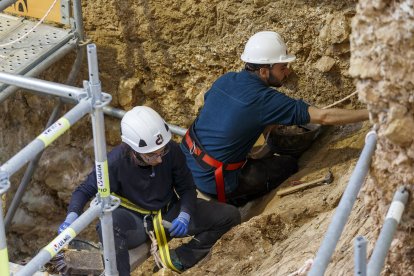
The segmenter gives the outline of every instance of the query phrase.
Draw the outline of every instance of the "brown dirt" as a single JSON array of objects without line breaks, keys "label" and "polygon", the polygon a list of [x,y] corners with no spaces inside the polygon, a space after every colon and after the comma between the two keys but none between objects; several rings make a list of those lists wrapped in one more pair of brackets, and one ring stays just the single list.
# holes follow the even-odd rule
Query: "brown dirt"
[{"label": "brown dirt", "polygon": [[[326,275],[352,275],[352,239],[358,234],[366,235],[370,242],[368,249],[371,251],[394,190],[400,183],[409,186],[412,192],[414,155],[413,87],[413,8],[405,1],[358,1],[316,1],[287,0],[267,1],[260,0],[232,1],[228,0],[138,1],[97,0],[82,2],[86,34],[97,46],[102,88],[113,96],[112,105],[127,110],[136,105],[148,105],[160,112],[169,122],[184,127],[188,126],[195,117],[203,102],[203,95],[214,80],[224,72],[241,69],[242,64],[239,58],[248,37],[259,30],[274,30],[280,32],[286,41],[291,53],[297,55],[297,61],[291,64],[293,72],[282,92],[318,106],[324,106],[342,98],[357,89],[364,104],[354,97],[340,105],[347,108],[356,108],[369,104],[372,122],[378,125],[379,140],[371,171],[362,196],[358,200]],[[286,275],[298,269],[306,260],[314,256],[362,147],[369,124],[328,128],[300,160],[301,170],[283,185],[288,186],[290,180],[311,180],[324,175],[330,167],[335,177],[334,184],[317,187],[281,198],[275,196],[275,192],[241,209],[245,222],[225,235],[215,246],[210,257],[186,273],[201,275]],[[89,120],[85,118],[46,150],[7,237],[11,261],[33,256],[36,250],[51,240],[65,215],[65,210],[71,193],[93,167],[93,145]],[[0,105],[2,116],[0,123],[0,163],[5,162],[41,132],[55,103],[55,99],[19,92]],[[408,211],[404,216],[402,226],[393,245],[384,275],[413,275],[414,238],[409,234],[413,226],[413,210],[411,201]],[[41,78],[62,83],[69,72],[75,55],[71,54],[42,74]],[[119,120],[106,117],[106,130],[108,149],[119,142]],[[12,179],[12,187],[5,198],[8,205],[23,174],[22,169]],[[75,85],[81,86],[83,80],[88,78],[86,62]],[[93,225],[82,235],[96,241]],[[148,263],[133,275],[151,274]],[[67,112],[71,106],[66,105],[62,113]]]},{"label": "brown dirt", "polygon": [[[210,255],[193,268],[187,271],[182,275],[287,275],[297,270],[304,264],[306,260],[314,258],[335,209],[339,202],[364,143],[364,137],[369,128],[368,124],[355,124],[344,127],[326,127],[321,135],[312,146],[299,160],[300,170],[283,183],[281,187],[292,186],[291,181],[298,180],[307,181],[322,177],[330,168],[334,176],[333,183],[316,187],[282,197],[276,196],[276,190],[264,197],[248,204],[240,209],[244,223],[228,232],[216,244],[213,248]],[[370,232],[370,221],[359,196],[344,234],[339,243],[332,263],[328,268],[326,275],[348,275],[353,273],[353,239],[358,235],[364,235],[372,241],[368,247],[370,251],[374,241]],[[154,264],[151,259],[131,275],[150,275]]]}]

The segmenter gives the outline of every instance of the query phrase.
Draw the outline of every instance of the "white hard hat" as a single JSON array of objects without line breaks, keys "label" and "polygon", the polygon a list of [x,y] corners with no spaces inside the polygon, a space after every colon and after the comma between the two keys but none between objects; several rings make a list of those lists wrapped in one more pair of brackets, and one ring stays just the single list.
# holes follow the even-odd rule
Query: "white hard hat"
[{"label": "white hard hat", "polygon": [[286,45],[282,38],[278,33],[270,31],[263,31],[257,33],[250,37],[246,44],[243,54],[242,53],[241,58],[245,63],[262,64],[286,63],[294,61],[296,57],[293,55],[288,55]]},{"label": "white hard hat", "polygon": [[146,153],[153,152],[163,147],[171,140],[171,133],[168,126],[157,112],[150,108],[145,106],[137,106],[127,112],[123,117],[121,123],[121,137],[122,141],[129,145],[132,149],[139,153]]}]

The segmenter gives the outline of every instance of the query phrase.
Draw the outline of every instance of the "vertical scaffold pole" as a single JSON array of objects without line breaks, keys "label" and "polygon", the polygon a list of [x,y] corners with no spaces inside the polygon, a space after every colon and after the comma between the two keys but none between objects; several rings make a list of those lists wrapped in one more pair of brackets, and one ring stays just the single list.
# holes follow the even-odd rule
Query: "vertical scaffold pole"
[{"label": "vertical scaffold pole", "polygon": [[354,265],[355,263],[354,272],[354,276],[366,276],[366,263],[367,261],[366,256],[366,252],[367,242],[366,238],[362,236],[359,236],[355,239],[354,244]]},{"label": "vertical scaffold pole", "polygon": [[6,172],[2,171],[0,171],[0,275],[9,275],[9,267],[8,254],[6,240],[5,231],[5,227],[3,217],[3,202],[2,196],[9,188],[10,187],[9,176]]},{"label": "vertical scaffold pole", "polygon": [[380,275],[385,262],[385,260],[398,225],[399,224],[408,199],[409,194],[408,190],[404,187],[399,187],[394,195],[393,200],[386,216],[385,221],[375,245],[374,249],[369,262],[368,261],[367,274],[369,276],[373,276]]},{"label": "vertical scaffold pole", "polygon": [[104,206],[104,212],[100,219],[101,221],[102,236],[104,251],[105,273],[106,276],[118,275],[115,252],[113,229],[109,180],[108,167],[106,151],[106,144],[104,126],[103,106],[110,102],[104,99],[101,89],[101,84],[99,80],[96,45],[92,44],[87,45],[87,50],[89,74],[89,82],[83,82],[87,87],[93,102],[93,110],[91,114],[94,141],[95,159],[96,175],[98,190],[99,194]]}]

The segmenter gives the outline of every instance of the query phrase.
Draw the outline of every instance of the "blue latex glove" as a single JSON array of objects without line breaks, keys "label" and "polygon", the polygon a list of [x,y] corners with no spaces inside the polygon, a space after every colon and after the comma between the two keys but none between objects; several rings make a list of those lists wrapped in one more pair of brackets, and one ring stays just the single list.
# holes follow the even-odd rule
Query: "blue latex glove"
[{"label": "blue latex glove", "polygon": [[59,234],[63,231],[69,226],[78,218],[78,214],[74,212],[70,212],[67,216],[64,222],[59,226],[58,230],[58,234]]},{"label": "blue latex glove", "polygon": [[173,237],[181,237],[185,236],[188,232],[188,228],[190,219],[190,215],[188,213],[184,212],[180,212],[179,216],[175,219],[172,221],[172,225],[170,229],[169,228],[170,236]]}]

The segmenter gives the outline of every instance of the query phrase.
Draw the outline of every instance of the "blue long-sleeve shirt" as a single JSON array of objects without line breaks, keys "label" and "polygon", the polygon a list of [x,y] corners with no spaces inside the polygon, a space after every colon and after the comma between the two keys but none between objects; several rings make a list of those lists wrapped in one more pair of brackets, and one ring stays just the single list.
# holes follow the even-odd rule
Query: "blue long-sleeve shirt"
[{"label": "blue long-sleeve shirt", "polygon": [[[230,72],[217,79],[210,89],[206,92],[204,105],[194,123],[193,129],[199,141],[209,155],[220,161],[227,163],[239,162],[244,160],[266,126],[271,124],[292,125],[309,124],[310,118],[308,111],[308,104],[301,100],[294,99],[266,85],[256,74],[244,70],[240,72]],[[201,168],[188,152],[184,146],[181,146],[187,158],[187,165],[191,170],[197,187],[202,191],[207,193],[216,194],[214,169],[207,170]],[[226,193],[236,190],[237,184],[237,171],[224,171]]]},{"label": "blue long-sleeve shirt", "polygon": [[[174,141],[169,142],[170,151],[166,155],[162,157],[162,163],[152,168],[151,166],[140,166],[134,163],[128,153],[128,146],[124,144],[115,147],[108,155],[108,165],[110,185],[111,192],[123,197],[142,208],[149,210],[159,210],[164,207],[176,197],[175,191],[180,198],[181,202],[181,211],[184,211],[192,215],[195,209],[196,193],[194,182],[191,174],[185,163],[185,158],[179,147]],[[75,212],[80,215],[86,203],[97,194],[96,174],[94,169],[88,176],[84,182],[74,191],[68,208],[68,212]]]}]

